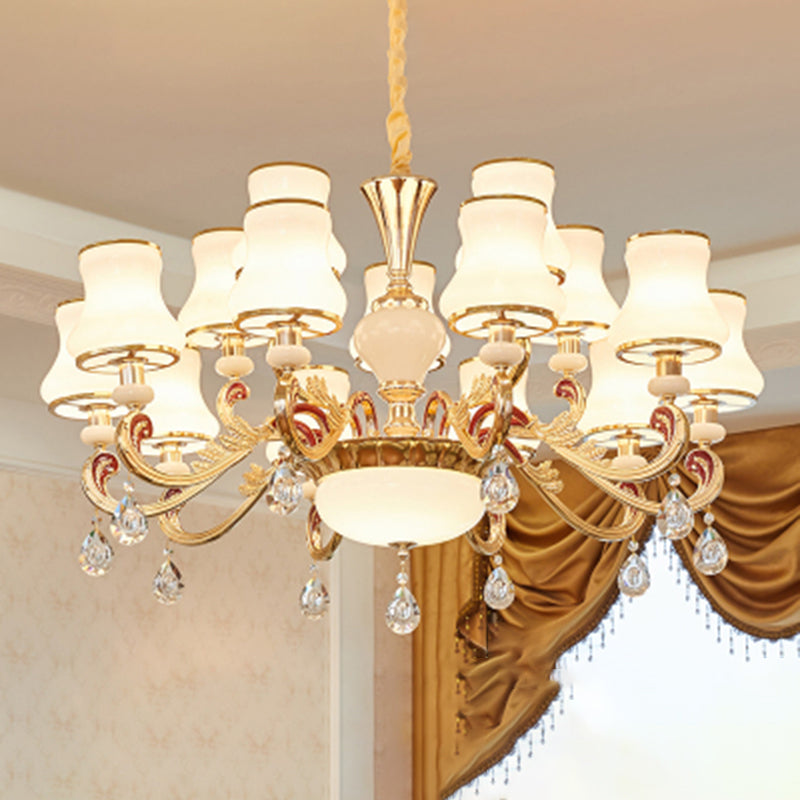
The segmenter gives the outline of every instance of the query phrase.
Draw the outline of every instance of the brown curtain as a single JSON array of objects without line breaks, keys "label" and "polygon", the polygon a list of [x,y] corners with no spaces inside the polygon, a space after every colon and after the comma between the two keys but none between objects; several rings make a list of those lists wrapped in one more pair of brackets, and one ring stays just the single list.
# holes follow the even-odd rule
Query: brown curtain
[{"label": "brown curtain", "polygon": [[[431,800],[447,796],[492,766],[510,751],[518,737],[534,725],[560,690],[549,676],[560,654],[593,631],[617,597],[616,574],[627,553],[624,543],[599,543],[575,532],[565,524],[520,479],[521,499],[508,521],[508,542],[503,551],[504,565],[516,586],[516,600],[507,611],[488,613],[479,595],[488,567],[463,538],[413,553],[413,589],[424,611],[422,623],[414,638],[414,800]],[[716,529],[724,536],[731,556],[727,567],[718,577],[696,575],[690,560],[702,521],[698,515],[695,533],[675,547],[712,606],[730,623],[751,635],[776,639],[795,635],[800,627],[800,425],[728,436],[716,449],[726,465],[725,487],[713,507]],[[594,523],[612,523],[621,510],[578,474],[563,468],[563,500]],[[693,484],[684,476],[683,490],[690,494]],[[648,538],[649,524],[639,534]]]}]

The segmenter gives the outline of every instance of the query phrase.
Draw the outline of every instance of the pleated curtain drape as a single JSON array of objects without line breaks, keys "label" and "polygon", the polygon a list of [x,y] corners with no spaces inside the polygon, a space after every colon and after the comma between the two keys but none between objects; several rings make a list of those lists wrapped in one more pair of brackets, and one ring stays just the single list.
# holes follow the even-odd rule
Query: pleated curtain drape
[{"label": "pleated curtain drape", "polygon": [[[584,537],[562,522],[520,478],[521,499],[508,519],[508,541],[503,550],[504,565],[516,587],[516,601],[503,612],[488,612],[480,596],[489,560],[477,556],[463,537],[439,546],[423,548],[413,554],[413,589],[424,611],[422,624],[414,636],[413,716],[414,720],[414,800],[432,800],[449,795],[502,759],[513,747],[516,740],[538,721],[560,689],[550,675],[560,654],[591,633],[617,598],[616,572],[628,554],[626,543],[603,543]],[[716,528],[728,544],[730,559],[723,573],[710,578],[696,573],[691,562],[694,544],[704,524],[698,514],[693,535],[673,544],[700,589],[723,618],[750,635],[773,639],[794,636],[800,629],[800,424],[733,435],[715,448],[725,462],[725,485],[713,508]],[[563,466],[563,499],[583,517],[597,524],[613,523],[621,513],[618,506],[576,473]],[[690,495],[693,483],[684,474],[681,487]],[[643,541],[651,535],[647,524],[636,537]],[[660,481],[659,497],[666,493],[666,482]]]}]

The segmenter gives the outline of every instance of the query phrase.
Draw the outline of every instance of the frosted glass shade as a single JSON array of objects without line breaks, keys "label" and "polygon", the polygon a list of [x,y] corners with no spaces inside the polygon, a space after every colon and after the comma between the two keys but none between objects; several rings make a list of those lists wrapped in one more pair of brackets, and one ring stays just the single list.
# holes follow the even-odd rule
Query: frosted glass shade
[{"label": "frosted glass shade", "polygon": [[648,380],[652,373],[647,367],[627,363],[618,359],[608,339],[604,338],[590,343],[589,354],[592,379],[592,386],[587,398],[586,408],[579,425],[586,436],[597,444],[608,447],[613,446],[617,436],[627,430],[631,430],[643,437],[643,444],[656,444],[662,441],[661,435],[649,427],[651,414],[657,405],[657,399],[648,392]]},{"label": "frosted glass shade", "polygon": [[659,231],[632,236],[627,243],[625,258],[629,275],[629,288],[622,309],[609,330],[609,339],[619,357],[634,363],[652,363],[659,352],[679,352],[686,364],[705,361],[717,356],[728,335],[727,326],[712,302],[707,289],[707,274],[710,257],[710,242],[704,234],[684,231]]},{"label": "frosted glass shade", "polygon": [[321,203],[305,200],[277,200],[263,202],[248,208],[244,221],[247,249],[245,265],[231,292],[229,305],[241,330],[258,334],[268,334],[278,325],[291,323],[301,325],[306,337],[329,334],[339,329],[346,307],[346,297],[341,285],[328,264],[327,245],[331,229],[330,213]]},{"label": "frosted glass shade", "polygon": [[554,221],[552,210],[554,193],[556,184],[554,166],[544,161],[525,158],[513,158],[488,161],[475,167],[472,174],[472,189],[474,197],[507,194],[522,195],[540,200],[547,206],[546,224],[543,238],[542,251],[546,265],[564,273],[568,272],[570,265],[570,254]]},{"label": "frosted glass shade", "polygon": [[160,280],[162,265],[160,248],[152,243],[134,240],[118,240],[90,245],[79,252],[79,268],[83,281],[85,296],[84,308],[67,344],[68,349],[82,369],[117,373],[116,363],[121,356],[128,354],[142,361],[148,369],[160,368],[176,362],[185,341],[180,327],[167,308],[161,295]]},{"label": "frosted glass shade", "polygon": [[108,409],[112,409],[112,413],[121,414],[125,411],[125,407],[118,407],[111,398],[111,392],[118,382],[115,376],[90,373],[77,368],[74,357],[68,352],[66,344],[71,333],[77,324],[83,309],[83,300],[78,299],[63,302],[56,308],[55,319],[59,337],[59,348],[54,362],[40,385],[40,395],[57,417],[86,421],[90,406],[100,405]]},{"label": "frosted glass shade", "polygon": [[444,346],[446,338],[444,326],[439,318],[428,310],[402,307],[386,307],[367,314],[359,321],[354,332],[353,343],[357,355],[375,374],[380,383],[390,382],[423,384],[427,372]]},{"label": "frosted glass shade", "polygon": [[752,406],[764,388],[764,378],[750,356],[744,343],[743,334],[746,315],[746,298],[738,293],[729,291],[711,289],[711,300],[728,325],[730,333],[719,358],[704,364],[687,367],[685,373],[691,384],[691,395],[680,398],[683,403],[691,402],[697,395],[717,399],[719,412],[743,410]]},{"label": "frosted glass shade", "polygon": [[195,269],[195,279],[191,292],[178,316],[178,321],[184,332],[188,344],[198,347],[213,348],[218,347],[220,334],[236,331],[228,302],[229,295],[235,283],[237,267],[234,255],[244,240],[244,230],[235,228],[220,228],[201,232],[192,239],[192,253]]},{"label": "frosted glass shade", "polygon": [[558,330],[579,332],[584,340],[591,341],[604,337],[607,330],[616,317],[619,309],[605,283],[602,272],[602,264],[604,249],[604,233],[599,228],[581,225],[565,225],[557,228],[570,254],[570,264],[562,289],[566,298],[566,304],[559,320]]},{"label": "frosted glass shade", "polygon": [[[318,202],[328,207],[331,184],[329,175],[325,170],[310,164],[283,162],[276,162],[262,165],[251,170],[248,177],[248,191],[251,205],[270,200],[291,199],[305,199]],[[329,264],[340,277],[348,266],[346,252],[331,231],[328,247]]]},{"label": "frosted glass shade", "polygon": [[371,545],[383,546],[403,542],[425,545],[446,541],[465,533],[481,519],[484,509],[480,496],[480,481],[478,477],[443,468],[415,466],[383,466],[347,470],[326,476],[319,482],[315,497],[315,503],[322,519],[329,527],[347,538]]},{"label": "frosted glass shade", "polygon": [[219,423],[208,407],[202,395],[200,386],[201,360],[199,352],[192,348],[184,348],[177,364],[155,373],[147,381],[154,391],[154,399],[147,407],[146,412],[153,424],[153,436],[143,443],[142,452],[151,455],[159,452],[154,445],[160,442],[181,442],[184,453],[199,450],[219,432]]},{"label": "frosted glass shade", "polygon": [[546,207],[542,202],[528,197],[512,196],[489,196],[474,198],[463,203],[459,217],[459,227],[463,241],[460,264],[440,298],[440,309],[453,331],[475,337],[487,337],[489,323],[502,315],[515,326],[517,337],[533,336],[552,330],[565,304],[564,295],[548,271],[542,256],[542,241],[546,220]]},{"label": "frosted glass shade", "polygon": [[[412,262],[410,281],[413,292],[427,301],[429,310],[434,314],[433,293],[435,284],[436,270],[435,266],[426,262]],[[364,281],[366,300],[366,308],[365,313],[371,313],[372,303],[386,292],[388,285],[388,279],[386,262],[369,265],[364,272]],[[451,343],[449,338],[445,332],[445,344],[428,371],[433,371],[444,366],[446,359],[450,352]],[[350,354],[356,361],[356,365],[368,372],[372,371],[359,357],[354,345],[353,337],[351,337],[349,348]]]}]

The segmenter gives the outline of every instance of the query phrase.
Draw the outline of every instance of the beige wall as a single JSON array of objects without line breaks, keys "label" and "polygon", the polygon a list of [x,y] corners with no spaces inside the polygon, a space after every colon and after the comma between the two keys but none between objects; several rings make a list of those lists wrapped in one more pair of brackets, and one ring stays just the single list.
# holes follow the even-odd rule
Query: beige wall
[{"label": "beige wall", "polygon": [[[175,561],[184,570],[185,597],[174,607],[160,606],[151,595],[151,579],[161,561],[162,536],[156,527],[141,545],[131,548],[117,546],[113,570],[102,578],[85,577],[76,563],[77,550],[89,527],[90,509],[76,481],[0,471],[0,795],[4,800],[170,798],[174,800],[286,800],[328,797],[328,623],[306,623],[297,610],[297,597],[308,567],[299,518],[282,519],[265,512],[245,521],[221,541],[198,548],[176,548]],[[220,519],[222,509],[204,506],[197,519]]]}]

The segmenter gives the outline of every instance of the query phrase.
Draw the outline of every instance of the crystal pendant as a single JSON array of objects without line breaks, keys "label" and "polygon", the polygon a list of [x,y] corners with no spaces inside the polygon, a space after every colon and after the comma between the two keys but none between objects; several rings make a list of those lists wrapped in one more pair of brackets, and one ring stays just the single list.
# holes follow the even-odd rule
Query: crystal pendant
[{"label": "crystal pendant", "polygon": [[656,526],[663,537],[672,540],[684,539],[691,531],[693,526],[693,513],[686,499],[676,487],[680,478],[676,475],[671,475],[669,481],[672,487],[663,500],[656,518]]},{"label": "crystal pendant", "polygon": [[620,592],[629,597],[635,597],[644,594],[650,586],[650,576],[645,560],[637,554],[638,545],[634,540],[630,540],[629,545],[630,554],[619,570],[617,581]]},{"label": "crystal pendant", "polygon": [[172,605],[181,599],[184,587],[181,572],[171,559],[172,549],[164,548],[165,559],[155,576],[153,582],[153,594],[159,602],[165,605]]},{"label": "crystal pendant", "polygon": [[311,570],[311,576],[304,586],[301,592],[299,601],[301,611],[305,617],[311,620],[319,620],[327,613],[330,601],[329,595],[326,588],[319,578],[316,565],[312,565]]},{"label": "crystal pendant", "polygon": [[419,625],[421,614],[419,606],[414,596],[408,588],[408,569],[409,553],[407,545],[398,545],[398,554],[400,558],[400,571],[397,576],[398,586],[391,601],[387,607],[385,617],[387,626],[396,634],[405,635],[413,632]]},{"label": "crystal pendant", "polygon": [[129,483],[124,483],[125,494],[116,507],[111,518],[110,527],[111,533],[124,545],[133,545],[139,543],[147,536],[148,530],[147,519],[135,502],[133,494],[133,486]]},{"label": "crystal pendant", "polygon": [[704,519],[706,527],[696,544],[693,555],[693,562],[696,569],[703,575],[712,576],[719,574],[725,567],[728,561],[728,549],[723,539],[712,526],[713,520],[713,515],[707,513]]},{"label": "crystal pendant", "polygon": [[83,541],[80,549],[78,561],[81,568],[86,574],[94,576],[101,576],[107,573],[111,566],[114,555],[113,549],[99,528],[97,519],[95,519],[90,531]]},{"label": "crystal pendant", "polygon": [[483,595],[484,600],[489,607],[495,610],[502,610],[508,608],[513,602],[515,598],[515,587],[502,565],[502,557],[497,555],[493,557],[494,568],[484,584]]},{"label": "crystal pendant", "polygon": [[480,496],[488,512],[499,514],[506,513],[512,510],[516,505],[520,494],[518,484],[511,473],[508,460],[502,455],[497,455],[490,463],[484,473],[481,483]]},{"label": "crystal pendant", "polygon": [[303,496],[302,479],[288,463],[282,462],[277,464],[267,486],[266,499],[269,509],[274,513],[285,516],[295,512]]}]

